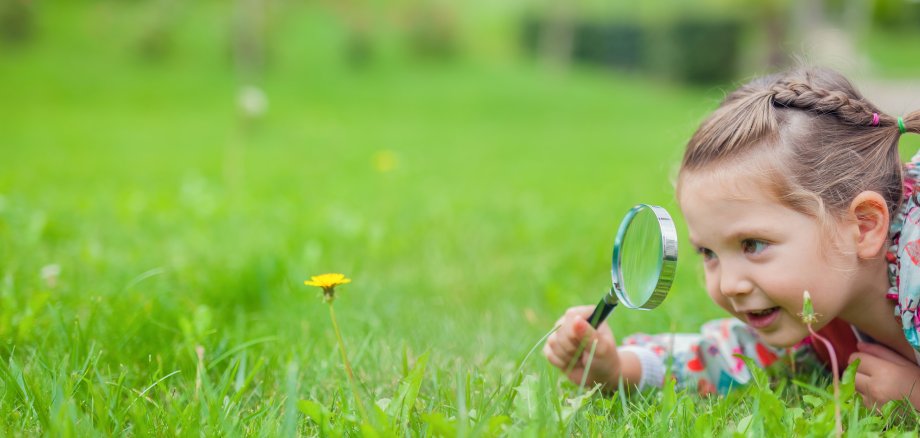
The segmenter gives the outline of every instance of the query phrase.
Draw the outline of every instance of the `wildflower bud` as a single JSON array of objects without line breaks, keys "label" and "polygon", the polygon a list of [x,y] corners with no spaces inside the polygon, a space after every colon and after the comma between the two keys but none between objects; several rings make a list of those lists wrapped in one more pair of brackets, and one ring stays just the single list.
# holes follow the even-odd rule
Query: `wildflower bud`
[{"label": "wildflower bud", "polygon": [[55,288],[58,282],[58,280],[61,270],[60,265],[56,264],[48,264],[50,265],[43,266],[40,271],[42,279],[45,281],[46,285],[50,288]]},{"label": "wildflower bud", "polygon": [[812,301],[809,293],[806,289],[803,294],[803,309],[801,315],[802,321],[806,324],[812,324],[817,322],[817,316],[814,310]]},{"label": "wildflower bud", "polygon": [[255,86],[249,85],[241,88],[238,97],[238,104],[244,115],[250,118],[258,118],[266,113],[268,106],[268,100],[266,95],[262,89]]}]

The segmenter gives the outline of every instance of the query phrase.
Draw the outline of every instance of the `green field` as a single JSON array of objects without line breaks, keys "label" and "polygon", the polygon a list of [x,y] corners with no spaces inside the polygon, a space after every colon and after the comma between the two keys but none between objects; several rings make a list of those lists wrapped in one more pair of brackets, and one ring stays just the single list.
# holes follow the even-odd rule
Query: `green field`
[{"label": "green field", "polygon": [[[640,202],[661,204],[675,214],[682,238],[687,237],[672,194],[672,181],[686,139],[724,92],[723,88],[689,89],[601,71],[544,72],[525,62],[396,62],[389,58],[359,71],[336,63],[333,49],[298,44],[326,34],[325,26],[279,26],[276,36],[292,42],[278,49],[264,78],[269,111],[259,120],[244,120],[235,105],[239,81],[219,40],[224,22],[207,14],[184,18],[177,32],[187,42],[164,61],[144,61],[130,51],[131,25],[120,18],[143,11],[103,4],[44,15],[42,36],[31,46],[0,53],[0,429],[2,436],[181,435],[333,435],[400,436],[741,434],[828,434],[833,424],[824,380],[753,387],[724,398],[701,399],[667,390],[629,398],[577,397],[583,391],[570,384],[537,353],[521,363],[566,307],[595,302],[609,285],[609,254],[616,225],[629,207]],[[615,333],[689,331],[722,313],[706,298],[696,257],[684,240],[674,293],[653,312],[618,310],[610,320]],[[339,288],[335,308],[364,404],[384,406],[363,428],[341,363],[326,304],[302,281],[324,272],[343,272],[354,281]],[[871,415],[850,396],[843,412],[850,432],[915,430],[916,416]]]}]

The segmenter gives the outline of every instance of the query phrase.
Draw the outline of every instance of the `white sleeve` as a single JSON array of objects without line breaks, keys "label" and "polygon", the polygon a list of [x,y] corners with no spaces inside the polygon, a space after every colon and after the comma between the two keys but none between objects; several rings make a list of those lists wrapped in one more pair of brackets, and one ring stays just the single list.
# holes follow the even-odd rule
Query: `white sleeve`
[{"label": "white sleeve", "polygon": [[666,368],[664,363],[651,349],[639,346],[631,346],[618,346],[618,352],[629,352],[635,354],[638,358],[640,363],[641,375],[638,387],[640,391],[649,387],[660,388],[663,384]]}]

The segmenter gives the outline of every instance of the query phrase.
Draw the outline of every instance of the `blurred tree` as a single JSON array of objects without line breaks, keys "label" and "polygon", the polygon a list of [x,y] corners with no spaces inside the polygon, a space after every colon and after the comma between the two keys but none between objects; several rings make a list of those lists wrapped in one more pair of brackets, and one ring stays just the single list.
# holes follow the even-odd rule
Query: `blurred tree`
[{"label": "blurred tree", "polygon": [[236,69],[243,83],[247,85],[256,84],[260,82],[266,63],[266,28],[268,0],[237,0],[232,29],[232,42],[233,56]]},{"label": "blurred tree", "polygon": [[458,30],[457,15],[450,4],[439,1],[420,1],[411,6],[408,19],[408,44],[412,52],[419,57],[433,59],[444,59],[449,58],[456,54],[459,49],[457,39]]},{"label": "blurred tree", "polygon": [[800,47],[808,63],[846,69],[851,72],[864,71],[868,68],[868,60],[858,49],[857,42],[868,27],[866,9],[869,5],[863,0],[801,0],[793,3],[792,16],[795,24],[797,40],[801,41]]},{"label": "blurred tree", "polygon": [[871,9],[872,5],[870,1],[862,0],[844,0],[843,21],[848,30],[853,34],[857,36],[862,36],[867,32],[871,24]]},{"label": "blurred tree", "polygon": [[549,0],[544,13],[543,25],[540,29],[538,48],[541,60],[550,68],[554,70],[566,70],[571,63],[574,44],[574,38],[575,16],[579,6],[577,0]]},{"label": "blurred tree", "polygon": [[0,41],[10,45],[18,45],[23,44],[30,40],[33,36],[35,31],[34,16],[35,12],[34,10],[35,6],[31,0],[0,0]]},{"label": "blurred tree", "polygon": [[237,98],[237,107],[240,115],[237,134],[225,146],[223,165],[223,174],[232,202],[238,202],[244,183],[246,166],[245,153],[252,141],[253,134],[259,120],[265,113],[268,107],[268,99],[261,85],[266,67],[267,35],[269,8],[269,0],[236,0],[231,30],[231,44],[233,60],[239,83]]},{"label": "blurred tree", "polygon": [[883,28],[889,29],[920,28],[920,2],[916,1],[898,0],[875,0],[871,6],[871,17],[874,23]]},{"label": "blurred tree", "polygon": [[670,31],[671,43],[675,49],[669,66],[676,78],[686,83],[705,84],[727,83],[736,78],[739,63],[742,23],[739,19],[720,17],[698,17],[688,16],[676,20]]},{"label": "blurred tree", "polygon": [[371,8],[367,0],[326,0],[325,4],[341,18],[345,26],[347,33],[345,44],[345,61],[354,68],[362,68],[370,64],[374,56],[373,34],[371,24]]},{"label": "blurred tree", "polygon": [[760,22],[764,32],[767,46],[767,57],[766,62],[768,67],[772,70],[777,70],[786,66],[789,62],[789,56],[785,47],[790,29],[790,0],[763,0],[754,2],[762,18]]},{"label": "blurred tree", "polygon": [[643,52],[646,48],[646,30],[637,23],[624,20],[598,21],[590,21],[582,20],[575,26],[573,56],[574,62],[585,62],[598,64],[623,70],[632,71],[636,70],[643,66]]},{"label": "blurred tree", "polygon": [[145,18],[147,22],[141,26],[141,33],[135,42],[135,48],[142,59],[155,62],[163,60],[172,49],[174,28],[177,21],[177,15],[178,5],[176,0],[157,0],[149,3],[149,12]]}]

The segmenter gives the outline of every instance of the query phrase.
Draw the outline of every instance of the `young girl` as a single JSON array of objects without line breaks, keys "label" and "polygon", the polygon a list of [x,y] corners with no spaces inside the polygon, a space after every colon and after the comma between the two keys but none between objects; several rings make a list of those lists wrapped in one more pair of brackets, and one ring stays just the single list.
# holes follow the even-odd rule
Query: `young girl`
[{"label": "young girl", "polygon": [[790,353],[797,362],[813,358],[827,365],[830,354],[813,342],[800,317],[805,289],[810,292],[819,321],[812,326],[831,341],[841,365],[860,358],[854,385],[868,406],[878,406],[892,399],[907,399],[920,410],[920,192],[915,193],[920,169],[914,162],[901,167],[897,145],[901,134],[920,132],[920,110],[901,118],[884,114],[864,98],[842,75],[828,70],[804,69],[754,80],[728,95],[718,109],[700,126],[687,145],[678,178],[677,198],[688,226],[691,241],[703,260],[708,295],[735,318],[707,322],[700,335],[633,335],[619,348],[605,323],[595,331],[586,321],[594,306],[571,307],[558,322],[559,329],[548,338],[543,354],[575,383],[581,383],[588,352],[572,360],[582,342],[598,341],[587,380],[615,389],[619,378],[636,387],[661,386],[668,364],[680,387],[693,387],[701,393],[723,392],[749,382],[750,374],[736,354],[745,355],[764,368]]}]

